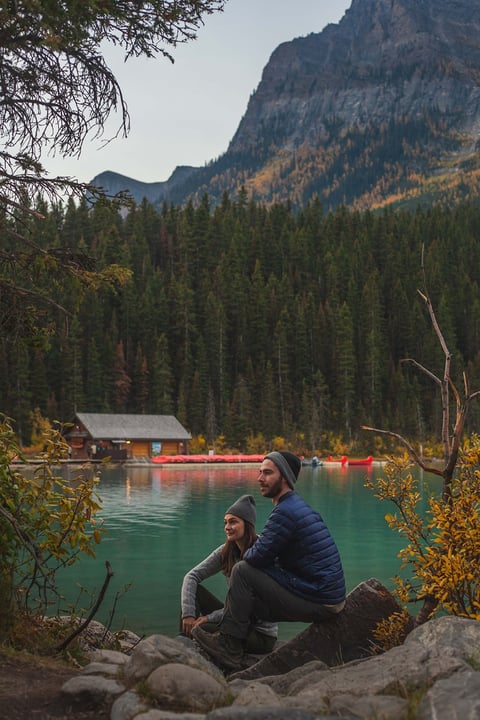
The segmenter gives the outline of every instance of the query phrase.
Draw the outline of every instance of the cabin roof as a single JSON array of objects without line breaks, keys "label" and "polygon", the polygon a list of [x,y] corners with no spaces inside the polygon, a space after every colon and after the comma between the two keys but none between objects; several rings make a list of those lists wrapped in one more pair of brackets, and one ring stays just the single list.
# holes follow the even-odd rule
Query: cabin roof
[{"label": "cabin roof", "polygon": [[77,413],[75,417],[81,422],[92,438],[115,440],[191,440],[191,435],[173,415],[119,414],[109,413]]}]

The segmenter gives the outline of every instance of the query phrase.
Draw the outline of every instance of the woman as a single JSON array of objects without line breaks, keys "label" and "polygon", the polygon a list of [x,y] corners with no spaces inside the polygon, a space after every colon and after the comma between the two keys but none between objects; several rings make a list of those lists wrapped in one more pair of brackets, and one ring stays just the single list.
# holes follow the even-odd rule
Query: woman
[{"label": "woman", "polygon": [[[219,547],[185,575],[181,592],[181,631],[191,638],[192,628],[201,625],[203,630],[215,632],[223,614],[223,603],[201,585],[202,581],[220,572],[229,578],[234,564],[242,559],[244,552],[258,539],[255,529],[256,515],[255,498],[250,495],[242,495],[226,512],[224,518],[224,527],[227,538],[225,544]],[[277,640],[278,628],[277,623],[263,622],[259,618],[251,627],[245,642],[245,653],[264,654],[271,652]]]}]

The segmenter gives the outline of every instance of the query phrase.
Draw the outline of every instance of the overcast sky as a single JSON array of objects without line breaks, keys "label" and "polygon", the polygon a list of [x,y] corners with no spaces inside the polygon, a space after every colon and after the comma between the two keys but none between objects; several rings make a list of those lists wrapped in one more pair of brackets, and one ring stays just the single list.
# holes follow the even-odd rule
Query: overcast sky
[{"label": "overcast sky", "polygon": [[[175,64],[160,56],[153,60],[131,60],[125,64],[120,54],[108,60],[122,88],[131,116],[131,129],[127,139],[119,137],[105,147],[97,140],[85,142],[80,160],[44,157],[43,162],[50,175],[68,175],[87,182],[102,171],[110,170],[144,182],[166,181],[177,165],[200,166],[224,153],[246,110],[249,98],[259,84],[263,70],[275,48],[283,42],[321,30],[329,23],[338,23],[351,4],[350,0],[227,0],[224,12],[207,16],[196,40],[177,47],[173,52]],[[118,124],[118,118],[112,122],[107,134],[111,135]]]}]

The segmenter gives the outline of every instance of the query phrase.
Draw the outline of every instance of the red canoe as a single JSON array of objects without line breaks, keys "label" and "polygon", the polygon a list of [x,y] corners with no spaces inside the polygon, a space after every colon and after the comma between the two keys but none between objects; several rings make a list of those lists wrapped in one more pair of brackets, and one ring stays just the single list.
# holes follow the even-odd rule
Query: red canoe
[{"label": "red canoe", "polygon": [[373,457],[371,456],[366,457],[368,458],[352,460],[348,460],[348,465],[371,465],[373,461]]},{"label": "red canoe", "polygon": [[329,464],[347,466],[345,465],[353,466],[357,465],[364,466],[370,466],[373,462],[373,456],[368,456],[367,458],[359,459],[350,459],[346,456],[342,456],[341,458],[335,459],[331,456],[328,456],[326,460],[322,463],[328,465]]},{"label": "red canoe", "polygon": [[327,457],[326,461],[322,461],[327,464],[329,463],[344,465],[348,463],[348,459],[345,455],[340,458],[336,459],[335,459],[331,456]]}]

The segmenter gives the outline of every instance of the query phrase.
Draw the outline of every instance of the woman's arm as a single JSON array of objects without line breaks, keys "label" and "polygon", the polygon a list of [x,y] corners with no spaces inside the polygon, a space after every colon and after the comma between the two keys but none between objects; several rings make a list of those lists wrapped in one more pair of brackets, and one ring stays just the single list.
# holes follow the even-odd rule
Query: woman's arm
[{"label": "woman's arm", "polygon": [[203,580],[216,574],[221,571],[221,553],[223,546],[220,546],[208,556],[204,560],[189,571],[184,577],[181,590],[181,612],[182,618],[196,618],[196,599],[197,587]]}]

